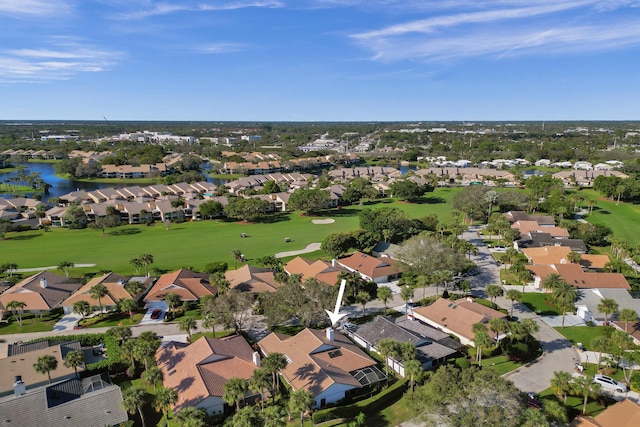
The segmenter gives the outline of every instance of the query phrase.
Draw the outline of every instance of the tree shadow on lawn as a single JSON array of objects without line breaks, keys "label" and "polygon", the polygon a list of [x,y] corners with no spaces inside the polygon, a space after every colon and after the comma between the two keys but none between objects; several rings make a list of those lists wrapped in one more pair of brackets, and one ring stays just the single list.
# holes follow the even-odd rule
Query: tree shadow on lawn
[{"label": "tree shadow on lawn", "polygon": [[31,240],[42,235],[36,234],[29,234],[21,235],[23,234],[15,236],[14,236],[6,238],[4,240],[8,241],[12,240],[19,241]]},{"label": "tree shadow on lawn", "polygon": [[315,216],[319,217],[323,217],[327,218],[332,217],[348,217],[357,216],[359,213],[361,211],[352,207],[341,207],[339,208],[320,212]]},{"label": "tree shadow on lawn", "polygon": [[443,204],[448,202],[443,198],[438,196],[429,196],[427,197],[422,197],[418,199],[412,200],[408,203],[420,205],[425,204]]},{"label": "tree shadow on lawn", "polygon": [[128,228],[126,229],[122,229],[110,231],[108,234],[112,236],[134,235],[141,233],[141,230],[136,228]]}]

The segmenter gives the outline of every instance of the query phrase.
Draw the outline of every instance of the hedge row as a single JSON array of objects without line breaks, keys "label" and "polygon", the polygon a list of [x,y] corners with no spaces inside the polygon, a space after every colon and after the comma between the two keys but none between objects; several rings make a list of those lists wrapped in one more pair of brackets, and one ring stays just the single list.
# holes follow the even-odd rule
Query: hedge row
[{"label": "hedge row", "polygon": [[355,417],[361,412],[375,412],[388,406],[389,402],[393,401],[403,395],[408,388],[408,381],[406,378],[396,382],[379,393],[369,398],[353,404],[319,410],[313,413],[313,421],[314,425],[337,419],[350,419]]}]

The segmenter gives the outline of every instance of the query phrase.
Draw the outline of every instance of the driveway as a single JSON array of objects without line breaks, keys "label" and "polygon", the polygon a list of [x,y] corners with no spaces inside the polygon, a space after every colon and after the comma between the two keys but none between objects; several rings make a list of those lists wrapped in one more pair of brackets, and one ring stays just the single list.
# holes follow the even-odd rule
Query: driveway
[{"label": "driveway", "polygon": [[[164,301],[159,301],[155,302],[148,302],[148,308],[146,312],[138,325],[162,324],[168,308]],[[152,319],[151,314],[155,309],[159,309],[163,311],[157,319]]]},{"label": "driveway", "polygon": [[80,315],[75,313],[71,313],[63,316],[54,326],[53,331],[59,332],[60,331],[64,331],[73,330],[74,325],[83,317]]},{"label": "driveway", "polygon": [[[539,331],[533,335],[541,344],[543,351],[542,356],[530,363],[503,376],[508,379],[521,391],[537,393],[549,387],[554,371],[566,371],[572,373],[576,363],[579,359],[578,353],[571,343],[534,313],[522,304],[517,303],[514,307],[514,315],[520,319],[529,318],[535,320],[539,327]],[[499,274],[500,269],[491,254],[487,246],[483,245],[480,237],[477,233],[478,228],[470,228],[469,231],[464,232],[461,237],[477,245],[479,252],[477,256],[472,255],[471,259],[477,264],[480,271],[479,275],[470,277],[473,291],[483,291],[488,284],[500,284]],[[496,301],[497,305],[507,310],[511,310],[511,301],[499,296]]]}]

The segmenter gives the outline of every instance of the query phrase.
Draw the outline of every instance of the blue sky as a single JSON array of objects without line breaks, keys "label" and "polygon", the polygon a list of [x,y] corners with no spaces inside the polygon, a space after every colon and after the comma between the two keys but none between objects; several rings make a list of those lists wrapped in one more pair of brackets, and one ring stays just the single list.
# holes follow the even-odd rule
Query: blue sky
[{"label": "blue sky", "polygon": [[0,0],[0,119],[165,120],[354,121],[525,120],[640,120],[640,0],[113,0]]}]

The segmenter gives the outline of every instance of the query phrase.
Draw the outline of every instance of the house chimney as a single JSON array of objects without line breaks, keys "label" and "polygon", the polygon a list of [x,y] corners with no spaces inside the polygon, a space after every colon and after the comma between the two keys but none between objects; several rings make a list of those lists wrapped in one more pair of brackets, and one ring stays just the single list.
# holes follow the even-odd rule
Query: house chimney
[{"label": "house chimney", "polygon": [[473,298],[468,296],[467,299],[466,297],[467,302],[472,302],[473,304],[474,300]]},{"label": "house chimney", "polygon": [[330,327],[326,329],[326,338],[330,341],[334,341],[334,329]]},{"label": "house chimney", "polygon": [[40,278],[40,287],[43,288],[47,288],[47,280],[46,278],[42,278],[41,280]]},{"label": "house chimney", "polygon": [[124,281],[121,279],[119,280],[117,281],[119,282],[117,282],[119,286],[123,286],[124,285]]},{"label": "house chimney", "polygon": [[253,362],[257,367],[261,367],[261,361],[259,353],[256,351],[254,351],[252,355],[253,361]]},{"label": "house chimney", "polygon": [[14,386],[13,384],[14,391],[14,395],[16,396],[20,396],[26,394],[26,386],[25,384],[22,380],[21,376],[15,376],[14,379]]},{"label": "house chimney", "polygon": [[336,259],[334,259],[336,258],[332,259],[331,263],[334,268],[336,265]]}]

